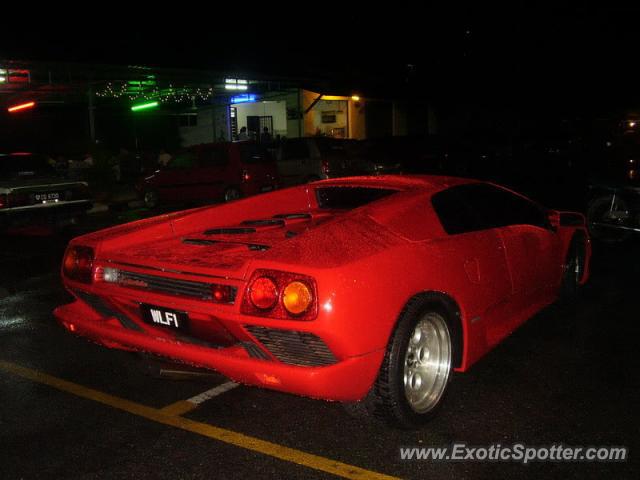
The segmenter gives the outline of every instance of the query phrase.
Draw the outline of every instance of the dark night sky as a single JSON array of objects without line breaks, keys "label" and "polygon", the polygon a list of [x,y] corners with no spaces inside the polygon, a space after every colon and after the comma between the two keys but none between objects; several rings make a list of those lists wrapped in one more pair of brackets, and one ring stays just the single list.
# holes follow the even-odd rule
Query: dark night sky
[{"label": "dark night sky", "polygon": [[160,17],[148,12],[144,15],[95,13],[84,21],[34,20],[18,28],[9,26],[0,32],[0,57],[38,60],[151,65],[262,72],[267,74],[329,77],[376,93],[384,89],[409,90],[447,101],[513,105],[517,103],[572,108],[587,104],[597,107],[639,103],[637,58],[640,47],[640,8],[524,8],[516,2],[506,9],[469,10],[456,6],[456,10],[401,8],[372,11],[356,8],[350,13],[328,12],[319,4],[316,10],[296,10],[286,6],[256,9],[252,7],[221,8],[214,4],[207,10],[184,10]]}]

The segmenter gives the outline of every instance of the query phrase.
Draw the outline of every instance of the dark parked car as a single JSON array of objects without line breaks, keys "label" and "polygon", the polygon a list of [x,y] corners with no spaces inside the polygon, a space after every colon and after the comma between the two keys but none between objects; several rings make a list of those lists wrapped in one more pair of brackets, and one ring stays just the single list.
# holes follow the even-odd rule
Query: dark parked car
[{"label": "dark parked car", "polygon": [[65,180],[48,161],[46,156],[30,153],[13,153],[9,154],[0,154],[0,232],[12,228],[39,225],[59,227],[77,222],[92,207],[87,182]]},{"label": "dark parked car", "polygon": [[368,170],[360,157],[354,155],[356,141],[323,137],[304,137],[284,140],[277,148],[275,152],[279,174],[283,185],[288,186],[324,179],[366,174]]},{"label": "dark parked car", "polygon": [[160,203],[176,203],[203,202],[220,200],[229,201],[278,188],[278,179],[276,165],[272,156],[265,148],[254,142],[220,142],[222,143],[203,144],[191,147],[176,155],[166,167],[160,169],[142,180],[138,186],[143,196],[146,205],[152,207]]},{"label": "dark parked car", "polygon": [[475,163],[485,163],[488,156],[481,148],[459,139],[454,139],[433,135],[423,137],[401,136],[372,139],[361,142],[357,149],[357,154],[366,170],[367,174],[374,175],[380,175],[401,173],[410,174],[425,174],[467,176],[470,172],[470,166]]}]

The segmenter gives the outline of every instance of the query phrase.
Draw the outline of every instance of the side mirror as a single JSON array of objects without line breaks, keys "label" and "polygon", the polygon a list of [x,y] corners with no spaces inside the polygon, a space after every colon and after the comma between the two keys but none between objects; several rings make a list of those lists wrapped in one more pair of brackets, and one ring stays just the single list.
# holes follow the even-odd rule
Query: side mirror
[{"label": "side mirror", "polygon": [[550,225],[553,230],[556,231],[560,225],[561,221],[560,216],[560,212],[559,212],[555,210],[548,210],[547,212],[547,216]]}]

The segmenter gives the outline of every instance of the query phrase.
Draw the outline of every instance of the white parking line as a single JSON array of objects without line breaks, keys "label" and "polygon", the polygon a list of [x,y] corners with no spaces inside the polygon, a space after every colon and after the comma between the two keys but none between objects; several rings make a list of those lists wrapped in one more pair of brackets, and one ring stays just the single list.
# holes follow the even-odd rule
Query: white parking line
[{"label": "white parking line", "polygon": [[[250,451],[326,473],[352,480],[399,480],[401,479],[340,462],[334,459],[323,457],[264,440],[231,430],[177,416],[163,409],[159,410],[58,378],[38,371],[0,360],[0,372],[12,374],[74,395],[80,398],[91,400],[148,420],[196,434]],[[302,471],[298,476],[302,478],[306,476]]]},{"label": "white parking line", "polygon": [[187,401],[192,403],[198,405],[219,395],[239,386],[239,384],[230,381],[222,384],[193,397],[189,398]]},{"label": "white parking line", "polygon": [[200,394],[185,400],[178,401],[161,409],[165,413],[179,416],[189,412],[197,408],[200,404],[235,388],[239,386],[239,384],[230,381],[212,388]]}]

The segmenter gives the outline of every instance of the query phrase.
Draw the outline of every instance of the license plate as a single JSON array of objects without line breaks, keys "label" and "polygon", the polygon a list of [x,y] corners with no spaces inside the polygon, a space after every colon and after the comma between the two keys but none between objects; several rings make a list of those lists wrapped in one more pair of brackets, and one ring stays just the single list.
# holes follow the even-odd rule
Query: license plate
[{"label": "license plate", "polygon": [[187,328],[188,324],[188,316],[186,313],[150,305],[142,304],[141,306],[143,319],[146,323],[157,326],[178,330],[183,330]]},{"label": "license plate", "polygon": [[41,201],[43,202],[55,200],[59,200],[60,196],[60,192],[48,192],[44,193],[36,193],[33,198],[37,201]]},{"label": "license plate", "polygon": [[261,188],[261,192],[266,192],[274,190],[272,185],[266,185],[268,186],[264,186]]}]

